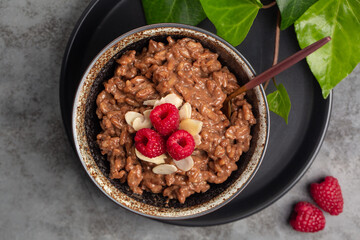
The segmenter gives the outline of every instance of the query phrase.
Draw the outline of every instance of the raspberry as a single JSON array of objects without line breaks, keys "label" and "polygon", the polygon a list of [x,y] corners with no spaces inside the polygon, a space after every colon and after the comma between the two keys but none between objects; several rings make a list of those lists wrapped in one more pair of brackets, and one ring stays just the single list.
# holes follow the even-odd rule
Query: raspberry
[{"label": "raspberry", "polygon": [[324,211],[328,212],[332,215],[339,215],[343,210],[343,203],[344,205],[341,189],[337,179],[331,176],[327,176],[323,182],[321,183],[315,183],[311,184],[310,189],[311,196],[312,196],[314,200]]},{"label": "raspberry", "polygon": [[297,203],[291,216],[290,223],[290,224],[296,231],[307,232],[316,232],[321,230],[324,229],[326,221],[324,216],[321,210],[314,206],[314,205],[307,202],[301,202]]},{"label": "raspberry", "polygon": [[173,104],[167,103],[156,106],[151,112],[150,115],[150,119],[154,128],[158,131],[160,135],[164,136],[168,136],[171,134],[178,128],[179,124],[179,111]]},{"label": "raspberry", "polygon": [[168,138],[168,139],[166,143],[167,150],[171,157],[176,160],[180,160],[187,157],[191,155],[194,150],[195,146],[194,138],[191,134],[184,130],[179,130],[175,132]]},{"label": "raspberry", "polygon": [[164,153],[165,153],[166,149],[165,140],[156,132],[155,131],[148,128],[144,128],[137,131],[137,132],[134,139],[135,141],[135,146],[138,151],[147,157],[152,158],[156,157]]}]

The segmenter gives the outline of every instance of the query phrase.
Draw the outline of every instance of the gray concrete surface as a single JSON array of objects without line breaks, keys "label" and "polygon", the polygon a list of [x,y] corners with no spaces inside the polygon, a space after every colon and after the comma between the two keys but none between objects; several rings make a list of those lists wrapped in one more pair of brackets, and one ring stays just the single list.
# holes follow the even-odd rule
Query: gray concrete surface
[{"label": "gray concrete surface", "polygon": [[[157,222],[131,213],[117,206],[103,195],[89,179],[67,141],[61,119],[58,93],[60,68],[62,56],[69,35],[76,21],[89,1],[73,0],[0,0],[0,171],[0,239],[174,239],[341,239],[359,239],[360,229],[360,176],[360,149],[358,145],[360,141],[360,66],[336,88],[331,122],[324,144],[314,164],[297,185],[287,194],[274,204],[259,213],[240,221],[215,227],[192,228],[179,227]],[[324,175],[334,175],[340,180],[345,200],[344,212],[336,217],[325,214],[327,225],[324,231],[313,234],[304,234],[293,231],[287,221],[292,204],[301,200],[311,200],[305,188],[309,183]]]}]

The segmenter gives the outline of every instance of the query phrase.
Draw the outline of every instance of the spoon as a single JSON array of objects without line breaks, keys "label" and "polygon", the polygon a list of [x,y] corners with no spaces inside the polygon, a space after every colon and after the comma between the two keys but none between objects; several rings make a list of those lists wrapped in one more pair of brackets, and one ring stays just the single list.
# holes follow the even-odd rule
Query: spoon
[{"label": "spoon", "polygon": [[224,102],[223,107],[223,111],[229,119],[231,116],[231,100],[235,97],[242,93],[255,87],[261,84],[289,68],[315,51],[324,45],[332,39],[328,36],[310,45],[294,54],[277,64],[273,66],[259,75],[254,78],[244,85],[236,90],[232,94],[228,95]]}]

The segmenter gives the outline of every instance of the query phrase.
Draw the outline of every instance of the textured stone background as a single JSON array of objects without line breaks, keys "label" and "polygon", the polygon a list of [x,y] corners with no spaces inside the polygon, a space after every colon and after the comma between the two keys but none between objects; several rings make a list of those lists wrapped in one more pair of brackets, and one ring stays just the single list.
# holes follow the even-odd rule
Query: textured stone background
[{"label": "textured stone background", "polygon": [[[341,84],[334,91],[334,105],[329,130],[321,150],[314,164],[297,185],[279,201],[261,212],[241,221],[215,227],[195,228],[178,227],[157,222],[131,213],[120,208],[102,194],[89,179],[69,145],[62,126],[58,96],[60,65],[67,40],[76,21],[89,2],[81,0],[0,0],[0,174],[0,239],[171,239],[347,239],[357,239],[360,232],[360,176],[360,149],[358,145],[360,141],[360,66]],[[325,214],[327,222],[326,230],[315,234],[304,234],[293,231],[286,222],[292,205],[299,200],[311,200],[306,190],[307,185],[320,177],[329,174],[337,176],[341,183],[345,200],[344,212],[339,216],[335,217]]]}]

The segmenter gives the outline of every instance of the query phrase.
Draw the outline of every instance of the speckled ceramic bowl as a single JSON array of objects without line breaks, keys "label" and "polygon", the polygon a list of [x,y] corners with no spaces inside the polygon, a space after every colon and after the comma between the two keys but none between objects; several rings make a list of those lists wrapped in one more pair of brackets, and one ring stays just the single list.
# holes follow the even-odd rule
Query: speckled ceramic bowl
[{"label": "speckled ceramic bowl", "polygon": [[122,184],[117,180],[109,179],[109,164],[105,156],[101,155],[100,150],[96,142],[96,135],[102,131],[95,112],[96,108],[96,97],[103,89],[103,82],[110,79],[113,75],[116,64],[115,60],[125,52],[131,50],[141,51],[143,47],[147,45],[150,39],[165,42],[168,35],[176,38],[189,37],[201,42],[203,46],[219,54],[219,59],[223,66],[227,66],[235,75],[242,85],[254,77],[254,72],[250,65],[242,55],[228,43],[217,36],[202,29],[190,26],[177,24],[158,24],[145,26],[131,31],[119,37],[105,47],[93,60],[83,76],[76,93],[73,109],[72,129],[77,152],[82,164],[92,180],[108,197],[121,206],[136,213],[153,218],[167,220],[192,218],[209,213],[223,206],[239,194],[247,185],[253,177],[259,167],[265,153],[269,131],[269,114],[265,94],[261,86],[247,92],[247,98],[253,107],[253,113],[257,120],[257,124],[251,130],[252,137],[250,150],[241,156],[241,159],[237,162],[238,168],[223,184],[212,184],[209,190],[205,193],[191,195],[183,205],[176,200],[171,200],[168,204],[162,195],[145,192],[140,196],[131,192],[126,183]]}]

